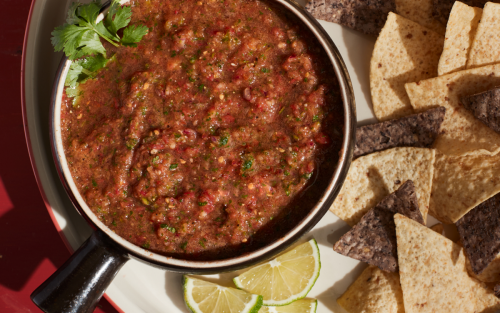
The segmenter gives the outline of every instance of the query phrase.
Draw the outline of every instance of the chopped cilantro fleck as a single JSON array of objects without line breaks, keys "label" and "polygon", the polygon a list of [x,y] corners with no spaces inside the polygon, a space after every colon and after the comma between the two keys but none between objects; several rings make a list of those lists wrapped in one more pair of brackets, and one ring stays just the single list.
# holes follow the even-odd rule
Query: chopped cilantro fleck
[{"label": "chopped cilantro fleck", "polygon": [[159,226],[163,229],[166,229],[172,233],[175,233],[176,231],[177,230],[173,227],[171,227],[166,224],[162,224]]},{"label": "chopped cilantro fleck", "polygon": [[227,145],[228,141],[229,138],[225,136],[221,137],[220,136],[219,142],[219,146],[222,146],[220,147]]}]

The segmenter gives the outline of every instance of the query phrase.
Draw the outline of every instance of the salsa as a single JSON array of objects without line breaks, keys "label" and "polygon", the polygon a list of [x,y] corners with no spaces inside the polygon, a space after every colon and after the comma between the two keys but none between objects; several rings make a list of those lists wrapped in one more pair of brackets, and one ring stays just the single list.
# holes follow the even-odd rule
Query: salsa
[{"label": "salsa", "polygon": [[296,18],[263,1],[253,0],[134,0],[131,4],[133,14],[131,24],[140,23],[149,26],[149,32],[136,47],[114,47],[105,43],[111,61],[96,77],[79,86],[79,96],[73,99],[65,95],[61,114],[65,152],[74,181],[89,207],[103,223],[128,241],[157,253],[185,258],[219,259],[255,248],[276,239],[307,214],[320,192],[305,190],[314,180],[321,190],[322,176],[328,177],[337,162],[343,135],[343,110],[338,85],[330,62],[313,36]]}]

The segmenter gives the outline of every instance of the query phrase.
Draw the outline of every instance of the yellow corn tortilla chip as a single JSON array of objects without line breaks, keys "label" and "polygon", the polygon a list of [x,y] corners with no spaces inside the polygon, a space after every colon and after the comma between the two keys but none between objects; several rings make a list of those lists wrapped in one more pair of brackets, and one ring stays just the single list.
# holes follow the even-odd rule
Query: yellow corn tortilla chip
[{"label": "yellow corn tortilla chip", "polygon": [[477,67],[500,62],[500,4],[489,2],[484,7],[482,17],[475,36],[467,63],[467,68],[475,68]]},{"label": "yellow corn tortilla chip", "polygon": [[402,117],[414,113],[405,90],[404,83],[413,82],[437,76],[437,66],[443,47],[444,37],[414,22],[393,13],[389,13],[388,19],[375,44],[370,66],[370,84],[373,106],[376,117],[381,121]]},{"label": "yellow corn tortilla chip", "polygon": [[439,223],[437,224],[436,224],[430,227],[431,230],[435,231],[435,232],[444,236],[444,228],[443,224]]},{"label": "yellow corn tortilla chip", "polygon": [[494,152],[500,148],[500,135],[478,120],[466,109],[460,103],[460,97],[486,91],[500,84],[500,64],[473,69],[461,71],[414,83],[409,83],[405,85],[411,104],[415,111],[420,112],[438,106],[446,107],[446,114],[440,128],[444,133],[438,136],[433,147],[446,154],[453,154],[457,155],[476,150],[483,149]]},{"label": "yellow corn tortilla chip", "polygon": [[397,213],[395,216],[398,256],[400,268],[400,278],[406,313],[427,312],[442,313],[457,312],[474,312],[477,301],[477,292],[474,288],[473,280],[467,273],[465,262],[465,256],[462,248],[445,237],[418,223]]},{"label": "yellow corn tortilla chip", "polygon": [[500,154],[492,154],[487,151],[479,150],[458,156],[453,156],[437,153],[434,168],[434,175],[430,200],[429,214],[444,223],[454,223],[479,204],[500,192]]},{"label": "yellow corn tortilla chip", "polygon": [[432,14],[433,10],[433,4],[434,0],[395,0],[396,9],[396,13],[401,16],[417,23],[423,26],[432,30],[441,35],[445,34],[446,29],[440,22],[433,18]]},{"label": "yellow corn tortilla chip", "polygon": [[475,36],[482,13],[482,8],[471,7],[461,2],[456,1],[451,11],[446,30],[443,52],[439,60],[438,71],[439,76],[465,69],[472,42]]},{"label": "yellow corn tortilla chip", "polygon": [[475,280],[473,282],[473,290],[475,291],[477,300],[476,304],[475,313],[494,313],[500,310],[500,299],[497,298],[492,290],[488,288],[485,284]]},{"label": "yellow corn tortilla chip", "polygon": [[349,313],[380,313],[384,312],[391,313],[404,313],[403,296],[400,283],[399,273],[385,272],[374,266],[368,266],[357,279],[346,291],[341,297],[337,299],[337,303]]},{"label": "yellow corn tortilla chip", "polygon": [[364,214],[380,202],[385,197],[399,188],[406,181],[411,179],[414,183],[419,207],[425,222],[427,216],[433,173],[433,166],[436,152],[432,149],[408,147],[400,147],[370,154],[359,158],[353,161],[349,170],[347,177],[341,190],[330,209],[335,214],[351,226],[357,224]]}]

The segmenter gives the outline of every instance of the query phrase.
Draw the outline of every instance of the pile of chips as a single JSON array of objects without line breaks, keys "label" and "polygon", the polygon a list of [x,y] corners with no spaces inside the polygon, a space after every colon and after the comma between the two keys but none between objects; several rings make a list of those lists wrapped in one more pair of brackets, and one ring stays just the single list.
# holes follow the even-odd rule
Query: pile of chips
[{"label": "pile of chips", "polygon": [[[370,265],[337,301],[349,312],[495,312],[500,309],[500,232],[500,4],[477,0],[458,2],[446,0],[313,0],[305,7],[317,18],[338,23],[369,34],[378,35],[370,65],[370,86],[374,112],[380,123],[359,128],[356,137],[355,157],[343,187],[330,210],[353,227],[333,246],[336,252],[367,263]],[[446,237],[441,224],[431,228],[425,227],[428,213],[443,223],[456,226],[460,239],[456,243]]]}]

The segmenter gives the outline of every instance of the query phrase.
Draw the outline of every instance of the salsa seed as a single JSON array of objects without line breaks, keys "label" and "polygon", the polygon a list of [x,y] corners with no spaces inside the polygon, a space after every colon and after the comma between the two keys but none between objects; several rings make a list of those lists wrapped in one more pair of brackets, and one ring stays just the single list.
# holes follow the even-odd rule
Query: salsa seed
[{"label": "salsa seed", "polygon": [[255,188],[253,183],[251,183],[248,185],[248,189],[253,190]]},{"label": "salsa seed", "polygon": [[82,117],[82,113],[78,115],[77,119],[81,119]]},{"label": "salsa seed", "polygon": [[185,164],[187,162],[185,160],[181,159],[180,160],[181,164]]},{"label": "salsa seed", "polygon": [[220,163],[223,163],[224,161],[224,159],[221,155],[218,159],[219,164]]},{"label": "salsa seed", "polygon": [[157,154],[158,150],[156,149],[152,149],[151,152],[151,154],[154,154],[152,155]]},{"label": "salsa seed", "polygon": [[220,100],[223,100],[224,99],[224,95],[222,94],[219,95]]}]

